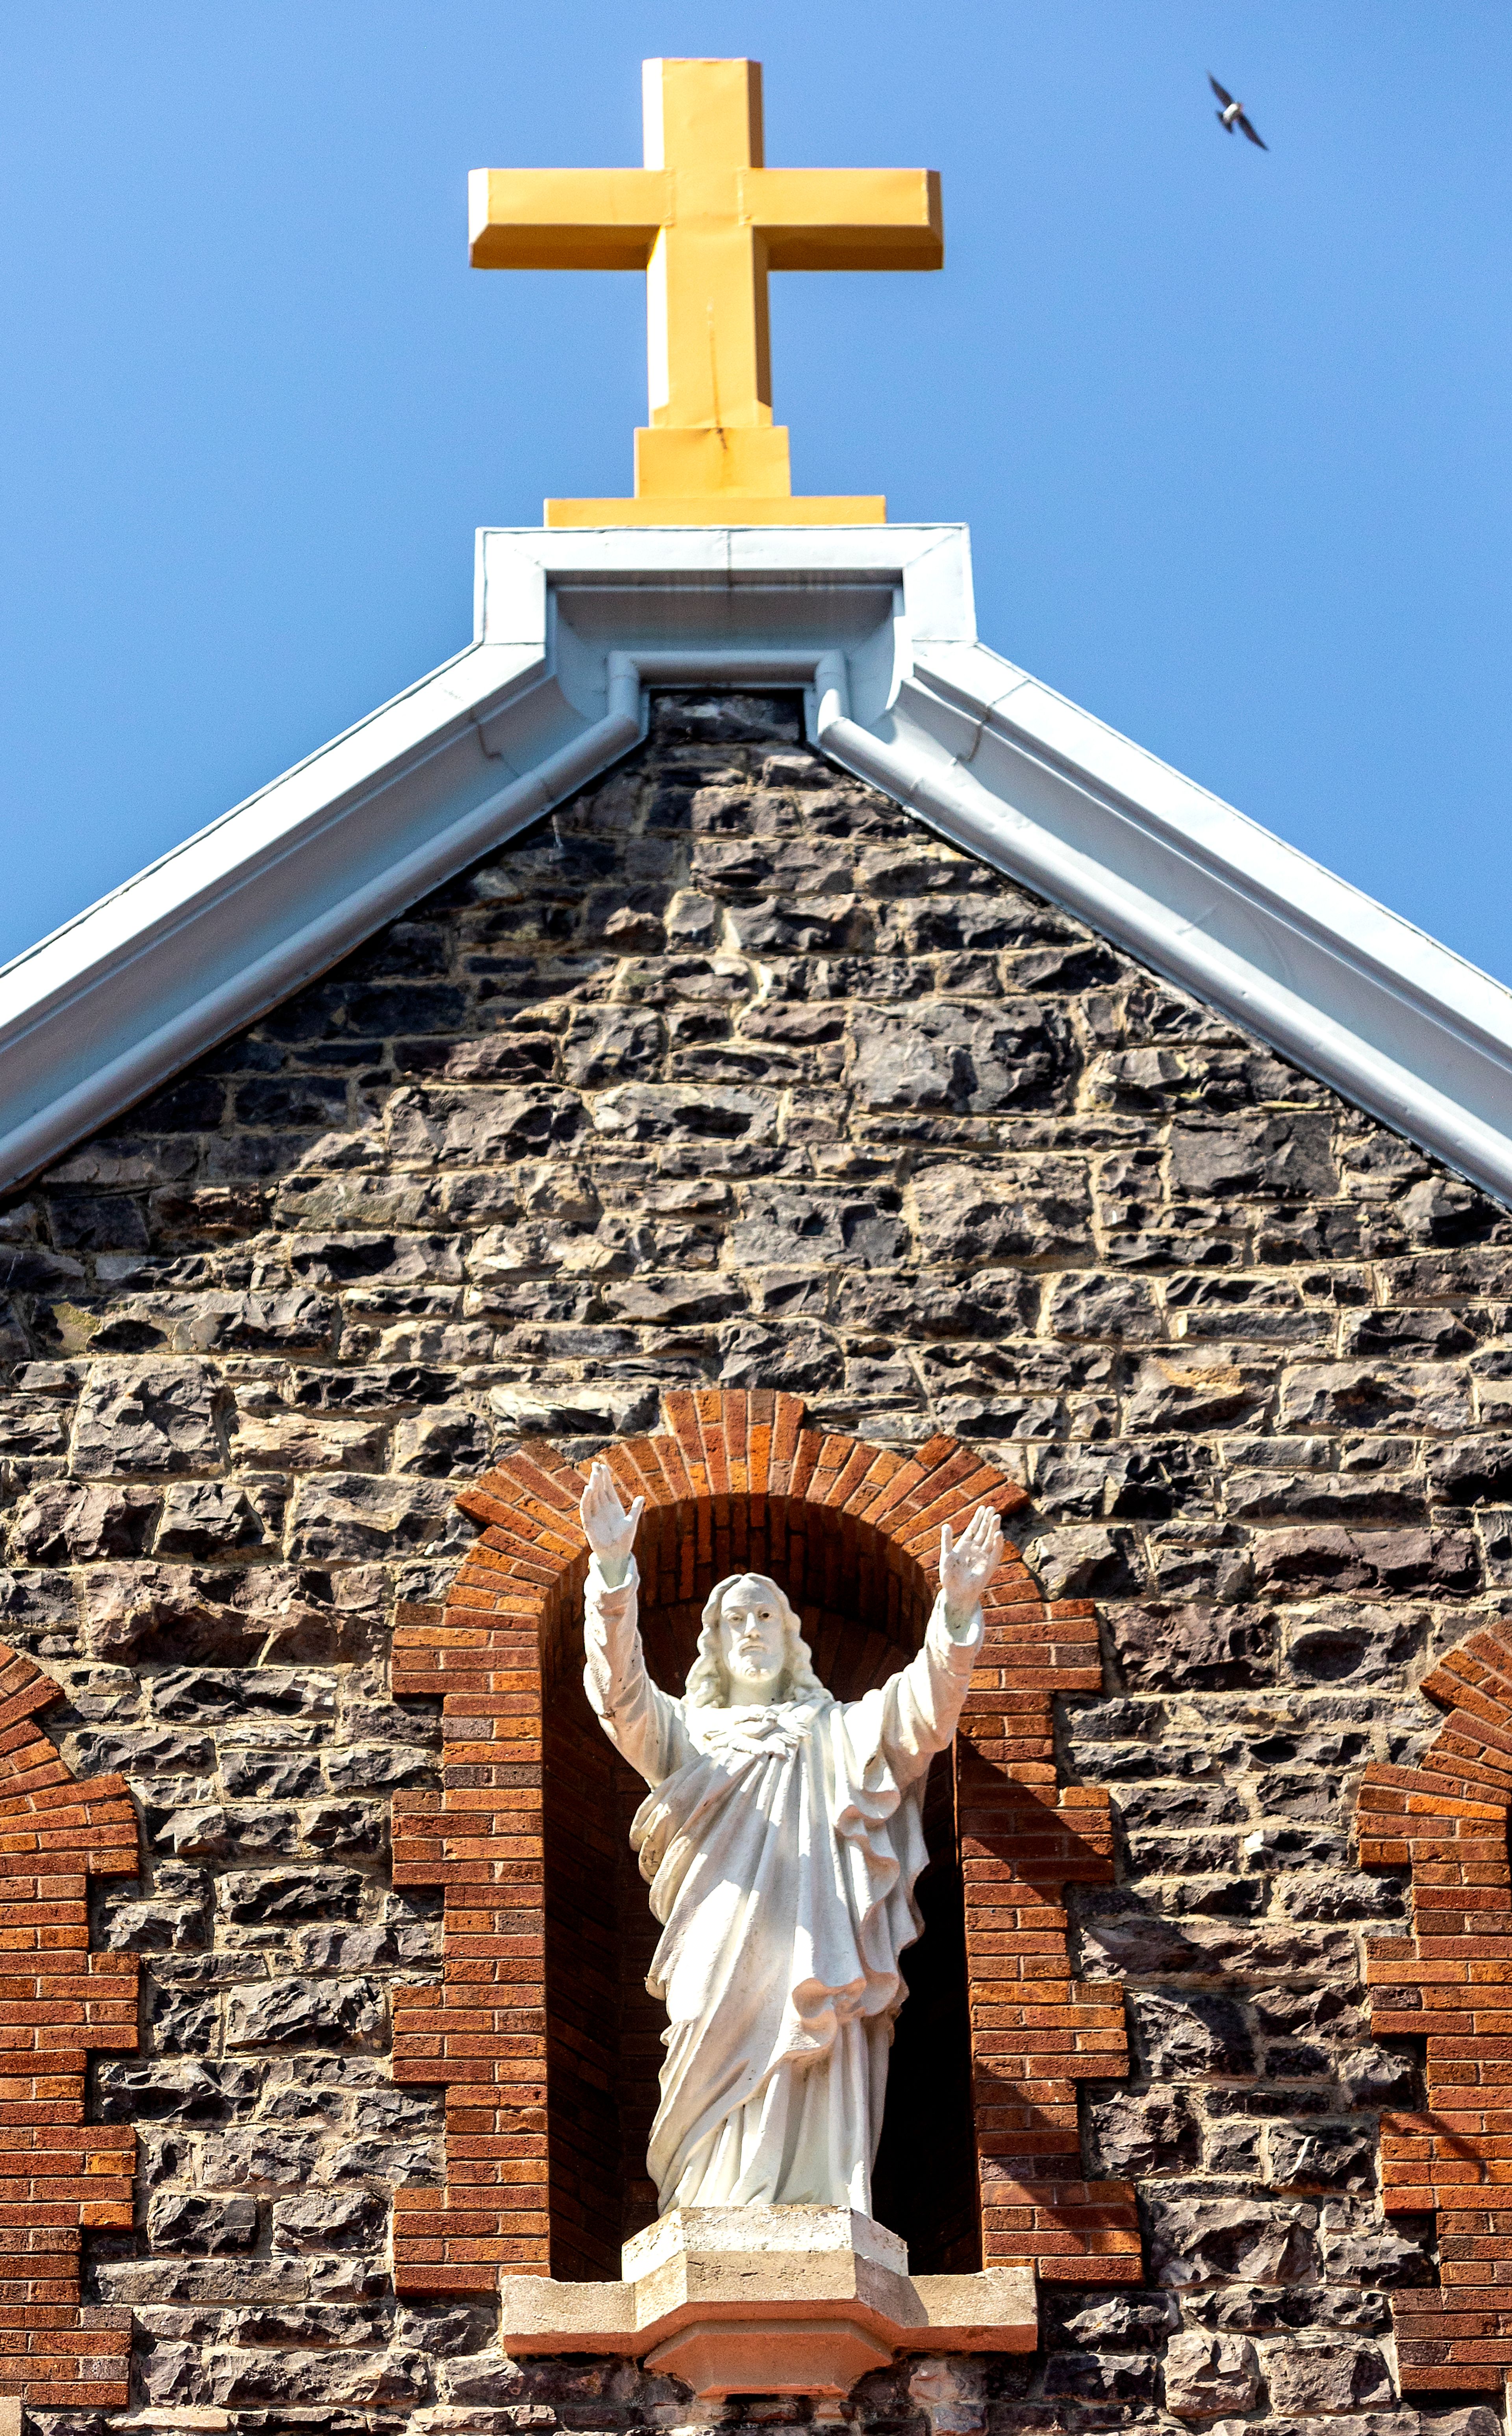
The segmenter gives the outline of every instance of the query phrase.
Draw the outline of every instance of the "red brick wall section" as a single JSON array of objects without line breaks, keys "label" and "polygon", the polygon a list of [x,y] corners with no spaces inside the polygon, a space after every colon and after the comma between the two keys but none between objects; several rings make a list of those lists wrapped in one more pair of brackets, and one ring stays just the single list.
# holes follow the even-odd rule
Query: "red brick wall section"
[{"label": "red brick wall section", "polygon": [[1512,1622],[1477,1633],[1449,1654],[1421,1688],[1451,1715],[1418,1769],[1374,1766],[1363,1781],[1359,1808],[1361,1865],[1412,1870],[1415,1936],[1368,1941],[1374,2034],[1426,2037],[1425,2112],[1382,2116],[1382,2204],[1389,2212],[1437,2211],[1441,2288],[1398,2294],[1393,2300],[1402,2390],[1500,2390],[1512,2368],[1512,1889],[1509,1883],[1508,1806],[1512,1797]]},{"label": "red brick wall section", "polygon": [[[560,2253],[573,2139],[547,2122],[555,2067],[565,2063],[545,2004],[548,1917],[542,1766],[551,1765],[542,1721],[582,1708],[579,1610],[586,1554],[576,1512],[583,1478],[548,1446],[512,1454],[460,1502],[485,1527],[461,1570],[445,1610],[409,1610],[395,1636],[394,1695],[442,1698],[447,1754],[443,1795],[394,1805],[394,1882],[444,1888],[443,1983],[402,1992],[393,2036],[395,2079],[447,2087],[447,2185],[398,2192],[394,2263],[402,2292],[489,2289],[501,2271],[547,2273]],[[1127,2069],[1121,1991],[1072,1979],[1061,1888],[1112,1875],[1107,1795],[1057,1787],[1050,1713],[1053,1693],[1101,1689],[1095,1617],[1086,1602],[1045,1604],[1013,1551],[987,1596],[987,1642],[958,1742],[957,1814],[965,1887],[978,2163],[984,2260],[1034,2259],[1042,2275],[1093,2284],[1138,2281],[1141,2267],[1131,2186],[1083,2180],[1076,2123],[1076,2080],[1121,2077]],[[715,1579],[750,1562],[786,1581],[804,1611],[844,1608],[913,1647],[933,1597],[939,1529],[987,1501],[1006,1515],[1025,1494],[952,1437],[892,1451],[805,1427],[802,1401],[782,1394],[709,1392],[669,1396],[663,1433],[603,1451],[622,1488],[648,1499],[639,1545],[651,1655],[658,1601],[699,1601]],[[586,1764],[580,1774],[559,1759],[546,1799],[578,1805],[567,1843],[608,1859],[619,1828]],[[592,1884],[570,1928],[589,1974],[613,1988],[614,1957],[596,1957]],[[579,2021],[570,2026],[574,2087],[592,2086],[593,2056]]]},{"label": "red brick wall section", "polygon": [[59,1685],[0,1643],[0,2393],[41,2409],[122,2408],[128,2400],[130,2311],[80,2306],[80,2254],[84,2230],[131,2226],[135,2136],[130,2128],[85,2125],[85,2070],[89,2051],[131,2051],[137,2044],[136,1962],[130,1955],[89,1953],[87,1877],[139,1872],[136,1818],[123,1780],[114,1775],[76,1782],[34,1720],[37,1713],[63,1697]]}]

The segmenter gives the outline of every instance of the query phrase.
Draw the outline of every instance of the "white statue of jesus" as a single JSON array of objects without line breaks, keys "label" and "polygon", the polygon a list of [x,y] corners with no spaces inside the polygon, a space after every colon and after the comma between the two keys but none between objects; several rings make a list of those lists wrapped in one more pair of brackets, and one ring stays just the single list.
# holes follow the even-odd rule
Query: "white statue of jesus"
[{"label": "white statue of jesus", "polygon": [[683,1698],[670,1697],[649,1679],[639,1638],[634,1538],[644,1501],[624,1512],[606,1466],[595,1463],[579,1509],[592,1554],[585,1593],[585,1691],[607,1734],[652,1789],[634,1818],[631,1836],[662,1933],[647,1983],[670,2017],[648,2161],[663,2215],[679,2206],[808,2202],[869,2212],[894,2021],[906,1993],[898,1958],[923,1927],[912,1888],[927,1858],[920,1814],[929,1761],[951,1742],[982,1636],[982,1594],[1002,1557],[1002,1535],[992,1508],[982,1506],[959,1541],[942,1528],[939,1592],[919,1654],[879,1688],[842,1704],[817,1680],[797,1616],[777,1584],[760,1574],[726,1577],[711,1591]]}]

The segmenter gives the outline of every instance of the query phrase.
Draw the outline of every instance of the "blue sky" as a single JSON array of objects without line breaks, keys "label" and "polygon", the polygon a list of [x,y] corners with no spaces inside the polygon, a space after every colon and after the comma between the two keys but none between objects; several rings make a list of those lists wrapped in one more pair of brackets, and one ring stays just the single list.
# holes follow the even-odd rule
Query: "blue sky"
[{"label": "blue sky", "polygon": [[[0,309],[9,345],[0,410],[0,954],[14,953],[466,642],[475,525],[538,522],[543,495],[622,493],[645,404],[642,281],[627,274],[474,274],[465,264],[465,173],[471,165],[635,163],[643,55],[746,53],[765,61],[769,160],[777,165],[926,164],[943,171],[948,263],[939,276],[791,276],[773,282],[776,404],[804,491],[886,491],[893,515],[970,522],[983,639],[1508,982],[1512,590],[1512,10],[1479,1],[937,0],[929,11],[893,0],[551,1],[311,0],[57,0],[0,20]],[[1247,102],[1270,153],[1221,133],[1205,83],[1209,67]]]}]

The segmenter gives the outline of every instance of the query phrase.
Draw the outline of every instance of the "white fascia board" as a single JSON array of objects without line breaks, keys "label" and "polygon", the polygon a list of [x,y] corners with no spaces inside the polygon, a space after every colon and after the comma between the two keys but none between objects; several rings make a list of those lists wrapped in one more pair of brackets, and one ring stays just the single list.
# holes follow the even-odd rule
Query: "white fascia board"
[{"label": "white fascia board", "polygon": [[932,646],[917,654],[879,734],[831,737],[828,750],[963,845],[1061,905],[1502,1199],[1512,1199],[1512,993],[1423,932],[982,646]]},{"label": "white fascia board", "polygon": [[[903,598],[914,565],[947,569],[924,580],[932,603],[965,586],[966,618],[931,609],[931,624],[969,640],[969,581],[963,528],[485,531],[479,534],[473,645],[0,970],[0,1189],[20,1182],[350,952],[386,921],[536,819],[627,752],[644,731],[644,689],[630,664],[611,686],[610,660],[653,647],[695,680],[809,685],[839,641],[856,641],[857,600]],[[595,606],[585,642],[557,614],[574,587]],[[889,628],[867,697],[884,700],[894,655]],[[783,655],[792,627],[814,646]]]},{"label": "white fascia board", "polygon": [[968,537],[958,524],[894,527],[483,531],[478,536],[474,645],[0,972],[0,1184],[21,1181],[346,954],[394,915],[597,775],[644,735],[648,685],[802,686],[812,742],[962,846],[1069,911],[1495,1194],[1512,1200],[1512,993],[976,641]]},{"label": "white fascia board", "polygon": [[0,970],[0,1185],[22,1180],[341,957],[382,924],[621,754],[636,736],[622,721],[584,722],[549,681],[540,642],[532,650],[477,644]]}]

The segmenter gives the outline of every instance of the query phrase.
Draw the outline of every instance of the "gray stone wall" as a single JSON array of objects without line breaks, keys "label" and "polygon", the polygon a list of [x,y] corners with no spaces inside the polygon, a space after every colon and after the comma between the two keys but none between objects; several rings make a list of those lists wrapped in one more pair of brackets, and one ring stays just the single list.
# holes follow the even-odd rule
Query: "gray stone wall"
[{"label": "gray stone wall", "polygon": [[1111,1788],[1121,1832],[1119,1881],[1078,1905],[1084,1968],[1125,1980],[1138,2062],[1132,2080],[1086,2093],[1087,2166],[1142,2184],[1147,2288],[1051,2292],[1040,2358],[903,2369],[860,2390],[869,2426],[956,2431],[1220,2419],[1409,2436],[1418,2417],[1394,2401],[1386,2293],[1434,2274],[1431,2225],[1381,2218],[1373,2152],[1378,2108],[1411,2096],[1414,2056],[1371,2043],[1360,1996],[1362,1933],[1405,1921],[1401,1885],[1352,1866],[1353,1786],[1369,1758],[1411,1759],[1434,1724],[1414,1686],[1433,1656],[1503,1604],[1512,1572],[1512,1220],[1382,1128],[808,753],[790,703],[669,698],[630,762],[57,1167],[1,1214],[4,1526],[0,1632],[51,1668],[70,1696],[49,1722],[72,1763],[125,1769],[141,1807],[149,1866],[141,1887],[101,1890],[98,1938],[144,1955],[143,2052],[95,2069],[98,2113],[142,2130],[137,2232],[96,2240],[92,2289],[137,2309],[139,2425],[334,2429],[675,2427],[690,2415],[679,2390],[611,2366],[507,2364],[485,2306],[397,2306],[385,2266],[389,2192],[439,2172],[439,2102],[387,2077],[391,1990],[435,1971],[433,1906],[388,1885],[388,1796],[433,1778],[437,1719],[388,1696],[386,1657],[396,1609],[439,1592],[467,1535],[452,1489],[522,1434],[584,1440],[652,1423],[663,1382],[800,1389],[822,1419],[897,1441],[945,1428],[977,1441],[1033,1492],[1030,1554],[1052,1593],[1095,1595],[1105,1620],[1109,1696],[1065,1705],[1068,1773]]}]

